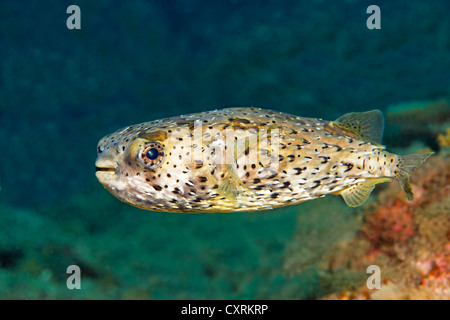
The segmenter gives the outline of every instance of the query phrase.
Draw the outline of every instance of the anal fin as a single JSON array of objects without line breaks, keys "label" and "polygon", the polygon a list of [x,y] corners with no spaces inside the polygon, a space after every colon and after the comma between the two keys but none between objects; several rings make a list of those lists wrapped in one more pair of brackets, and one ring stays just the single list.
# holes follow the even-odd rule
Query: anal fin
[{"label": "anal fin", "polygon": [[373,178],[356,184],[349,187],[349,188],[345,189],[339,193],[343,198],[348,206],[352,207],[356,207],[361,205],[368,199],[376,184],[388,181],[391,181],[391,178]]}]

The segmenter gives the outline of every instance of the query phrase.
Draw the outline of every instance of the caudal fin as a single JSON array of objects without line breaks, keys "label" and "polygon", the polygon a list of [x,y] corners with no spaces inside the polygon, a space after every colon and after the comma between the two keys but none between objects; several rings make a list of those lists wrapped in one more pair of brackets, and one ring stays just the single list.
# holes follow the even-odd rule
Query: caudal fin
[{"label": "caudal fin", "polygon": [[410,183],[410,175],[415,169],[421,165],[434,153],[432,152],[430,153],[419,153],[401,156],[399,156],[399,166],[395,176],[404,192],[408,200],[411,201],[414,199]]}]

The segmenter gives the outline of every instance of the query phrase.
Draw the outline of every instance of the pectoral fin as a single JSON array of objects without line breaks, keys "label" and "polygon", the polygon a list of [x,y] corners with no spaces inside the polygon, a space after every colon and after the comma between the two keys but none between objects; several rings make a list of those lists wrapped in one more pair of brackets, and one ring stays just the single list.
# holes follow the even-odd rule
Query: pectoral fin
[{"label": "pectoral fin", "polygon": [[358,183],[349,187],[349,188],[345,189],[339,193],[343,198],[348,206],[352,207],[356,207],[361,205],[368,199],[376,184],[392,180],[389,178],[373,178],[375,179],[370,179],[363,182]]},{"label": "pectoral fin", "polygon": [[242,181],[237,174],[236,170],[234,169],[233,165],[227,165],[228,169],[228,172],[223,181],[219,186],[218,191],[219,195],[220,195],[233,202],[237,202],[238,197],[247,197],[251,196],[251,192]]}]

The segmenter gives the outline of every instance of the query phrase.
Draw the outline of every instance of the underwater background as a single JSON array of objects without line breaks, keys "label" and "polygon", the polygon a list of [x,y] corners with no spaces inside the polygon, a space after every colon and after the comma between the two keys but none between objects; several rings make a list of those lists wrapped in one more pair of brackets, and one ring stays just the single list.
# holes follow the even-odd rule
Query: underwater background
[{"label": "underwater background", "polygon": [[[450,169],[448,153],[450,142],[450,2],[445,0],[421,1],[228,0],[32,1],[2,0],[0,4],[0,299],[247,299],[392,298],[449,299],[450,295]],[[395,182],[378,186],[365,205],[349,209],[340,197],[332,196],[281,209],[250,213],[192,214],[159,213],[141,210],[118,201],[95,179],[96,144],[101,137],[124,126],[167,117],[225,107],[247,107],[252,106],[332,120],[345,113],[380,109],[386,117],[384,143],[390,151],[401,154],[431,150],[437,153],[412,179],[416,200],[408,204]],[[367,265],[381,265],[384,289],[375,292],[365,289]],[[78,265],[82,271],[81,290],[68,290],[66,284],[68,265]],[[66,28],[68,5],[78,5],[81,10],[81,30]],[[381,9],[381,29],[367,29],[368,7],[374,3]]]}]

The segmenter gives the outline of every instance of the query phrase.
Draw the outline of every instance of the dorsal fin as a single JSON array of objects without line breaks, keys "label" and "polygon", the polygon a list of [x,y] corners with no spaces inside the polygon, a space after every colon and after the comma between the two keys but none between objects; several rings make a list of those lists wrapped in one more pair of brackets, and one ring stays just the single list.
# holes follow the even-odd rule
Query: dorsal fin
[{"label": "dorsal fin", "polygon": [[381,143],[384,127],[384,120],[381,111],[377,110],[371,110],[371,111],[359,113],[349,113],[345,114],[332,123],[345,130],[349,131],[354,134],[356,138],[366,141],[371,142],[378,144],[382,144]]}]

